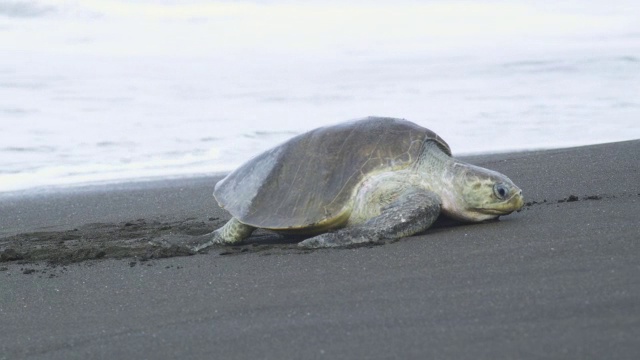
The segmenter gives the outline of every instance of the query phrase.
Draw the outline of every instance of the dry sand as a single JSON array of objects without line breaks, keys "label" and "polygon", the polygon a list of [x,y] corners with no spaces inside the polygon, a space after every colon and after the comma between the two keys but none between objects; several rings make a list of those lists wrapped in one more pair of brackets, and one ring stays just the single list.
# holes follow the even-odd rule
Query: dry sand
[{"label": "dry sand", "polygon": [[148,242],[166,235],[201,234],[212,230],[228,219],[228,214],[216,207],[211,195],[215,177],[142,182],[0,196],[0,359],[31,358],[237,358],[241,359],[326,358],[457,358],[489,359],[516,358],[637,359],[640,352],[640,140],[576,148],[468,157],[470,162],[506,173],[523,190],[527,203],[524,209],[499,221],[472,225],[442,223],[424,234],[381,246],[311,251],[297,250],[295,240],[258,232],[248,244],[230,248],[215,248],[204,254],[189,256],[178,249],[161,249]]}]

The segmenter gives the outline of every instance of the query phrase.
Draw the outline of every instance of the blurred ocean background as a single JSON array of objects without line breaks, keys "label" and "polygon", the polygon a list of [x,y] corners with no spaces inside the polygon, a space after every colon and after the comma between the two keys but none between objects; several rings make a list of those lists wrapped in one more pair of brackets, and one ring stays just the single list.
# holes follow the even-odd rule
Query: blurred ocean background
[{"label": "blurred ocean background", "polygon": [[226,172],[259,152],[311,128],[370,115],[404,117],[433,130],[447,140],[456,155],[572,146],[640,138],[640,0],[550,1],[445,1],[334,1],[58,0],[0,0],[0,192],[99,182]]}]

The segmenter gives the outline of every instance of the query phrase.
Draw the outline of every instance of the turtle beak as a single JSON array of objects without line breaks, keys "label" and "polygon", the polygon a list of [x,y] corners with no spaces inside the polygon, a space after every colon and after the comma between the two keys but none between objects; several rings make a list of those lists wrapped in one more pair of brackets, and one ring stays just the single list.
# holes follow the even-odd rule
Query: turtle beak
[{"label": "turtle beak", "polygon": [[506,214],[519,210],[523,207],[524,203],[524,199],[522,195],[522,190],[515,186],[512,190],[512,194],[510,198],[504,202],[504,209],[507,210]]},{"label": "turtle beak", "polygon": [[517,211],[521,209],[524,205],[524,199],[522,195],[522,190],[518,189],[518,192],[513,195],[509,201],[509,203],[513,205],[514,211]]},{"label": "turtle beak", "polygon": [[523,207],[524,203],[524,199],[522,195],[522,191],[518,188],[512,189],[512,195],[506,200],[500,203],[493,206],[480,209],[475,209],[484,214],[492,215],[495,217],[499,216],[506,215],[519,210]]}]

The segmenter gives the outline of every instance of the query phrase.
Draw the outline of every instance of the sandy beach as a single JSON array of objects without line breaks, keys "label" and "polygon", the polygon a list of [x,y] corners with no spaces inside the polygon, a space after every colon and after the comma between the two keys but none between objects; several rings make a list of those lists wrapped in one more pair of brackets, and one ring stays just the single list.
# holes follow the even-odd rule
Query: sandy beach
[{"label": "sandy beach", "polygon": [[324,358],[410,359],[441,358],[463,359],[532,358],[585,359],[638,359],[640,350],[640,140],[623,142],[564,149],[472,156],[464,160],[505,173],[522,189],[527,204],[521,211],[492,222],[471,225],[441,222],[423,234],[380,246],[306,251],[296,248],[297,240],[259,231],[243,246],[213,248],[204,254],[191,255],[178,248],[161,248],[152,243],[163,236],[204,234],[223,224],[230,216],[217,207],[211,195],[217,176],[92,186],[30,194],[0,195],[0,359],[141,358],[307,359]]}]

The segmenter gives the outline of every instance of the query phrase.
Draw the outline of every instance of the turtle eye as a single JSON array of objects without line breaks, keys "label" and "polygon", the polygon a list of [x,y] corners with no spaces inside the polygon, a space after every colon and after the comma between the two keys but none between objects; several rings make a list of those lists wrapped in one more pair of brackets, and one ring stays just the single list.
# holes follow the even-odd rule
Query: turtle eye
[{"label": "turtle eye", "polygon": [[496,183],[493,188],[494,194],[500,199],[504,199],[508,196],[509,190],[506,184],[502,183]]}]

